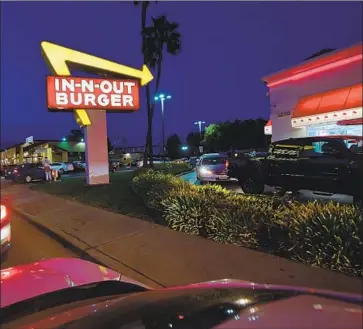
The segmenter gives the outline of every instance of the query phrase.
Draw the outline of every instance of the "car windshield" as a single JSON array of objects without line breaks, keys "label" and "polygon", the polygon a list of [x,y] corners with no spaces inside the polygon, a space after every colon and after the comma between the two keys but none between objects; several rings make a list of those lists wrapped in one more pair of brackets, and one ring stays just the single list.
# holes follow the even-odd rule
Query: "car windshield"
[{"label": "car windshield", "polygon": [[227,160],[227,158],[225,157],[210,157],[202,159],[202,164],[205,165],[213,165],[226,164]]}]

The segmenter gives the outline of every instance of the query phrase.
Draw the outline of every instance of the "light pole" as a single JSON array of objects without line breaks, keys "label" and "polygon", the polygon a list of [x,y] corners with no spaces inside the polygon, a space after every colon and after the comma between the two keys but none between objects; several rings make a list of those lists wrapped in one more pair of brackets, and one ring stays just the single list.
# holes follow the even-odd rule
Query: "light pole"
[{"label": "light pole", "polygon": [[202,124],[204,124],[207,122],[203,121],[197,121],[193,123],[196,125],[198,125],[200,134],[200,138],[202,141]]},{"label": "light pole", "polygon": [[154,98],[155,101],[160,101],[161,105],[162,119],[162,146],[164,162],[165,162],[165,133],[164,114],[164,104],[167,99],[171,99],[171,95],[170,94],[166,94],[163,93],[156,95]]}]

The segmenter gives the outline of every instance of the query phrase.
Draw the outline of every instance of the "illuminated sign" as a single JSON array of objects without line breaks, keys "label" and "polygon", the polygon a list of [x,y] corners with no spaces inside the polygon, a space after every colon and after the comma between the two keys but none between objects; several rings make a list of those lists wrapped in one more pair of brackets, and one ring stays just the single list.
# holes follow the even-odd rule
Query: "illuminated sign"
[{"label": "illuminated sign", "polygon": [[93,78],[69,77],[47,76],[47,105],[49,109],[56,110],[71,110],[79,108],[88,109],[100,109],[112,111],[136,111],[139,107],[139,82],[136,80],[121,80]]},{"label": "illuminated sign", "polygon": [[[101,75],[105,77],[110,77],[124,79],[128,77],[139,79],[142,87],[153,80],[153,76],[145,64],[143,65],[141,70],[130,67],[98,57],[45,41],[41,43],[42,52],[54,75],[58,75],[63,77],[67,76],[71,76],[70,68],[80,69],[97,75]],[[91,124],[91,122],[85,108],[80,107],[75,109],[75,115],[77,123],[81,126],[87,126]]]},{"label": "illuminated sign", "polygon": [[32,144],[34,141],[33,136],[30,136],[26,138],[26,144]]}]

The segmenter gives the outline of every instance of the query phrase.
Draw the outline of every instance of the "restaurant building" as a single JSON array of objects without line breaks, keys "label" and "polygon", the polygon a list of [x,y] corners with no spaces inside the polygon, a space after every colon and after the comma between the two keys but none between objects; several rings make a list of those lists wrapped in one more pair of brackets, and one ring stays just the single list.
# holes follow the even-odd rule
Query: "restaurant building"
[{"label": "restaurant building", "polygon": [[267,76],[262,79],[267,85],[269,89],[270,105],[271,110],[270,119],[265,127],[265,135],[272,135],[272,142],[288,138],[327,135],[355,135],[362,136],[362,59],[362,42],[347,48],[328,52],[322,55],[310,58],[295,66]]},{"label": "restaurant building", "polygon": [[1,165],[13,165],[25,163],[40,163],[46,156],[52,162],[67,162],[79,160],[84,160],[85,154],[85,142],[76,142],[53,140],[34,140],[28,137],[26,142],[17,144],[7,148],[8,149],[1,150]]}]

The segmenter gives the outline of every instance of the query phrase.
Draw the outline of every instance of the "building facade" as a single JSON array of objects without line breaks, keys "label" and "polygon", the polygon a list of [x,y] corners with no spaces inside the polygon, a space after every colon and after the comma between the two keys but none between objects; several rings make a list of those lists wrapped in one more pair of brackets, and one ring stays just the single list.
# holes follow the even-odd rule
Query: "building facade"
[{"label": "building facade", "polygon": [[271,113],[269,122],[265,125],[265,134],[272,135],[272,142],[288,138],[325,135],[353,135],[362,136],[362,57],[362,43],[347,48],[330,52],[325,54],[305,61],[294,67],[264,77],[263,81],[267,84],[269,91]]},{"label": "building facade", "polygon": [[81,142],[55,141],[57,140],[46,141],[44,140],[34,140],[28,142],[17,144],[1,151],[1,165],[13,165],[25,163],[40,163],[46,156],[52,162],[65,162],[79,160],[84,160],[85,154],[85,143]]}]

